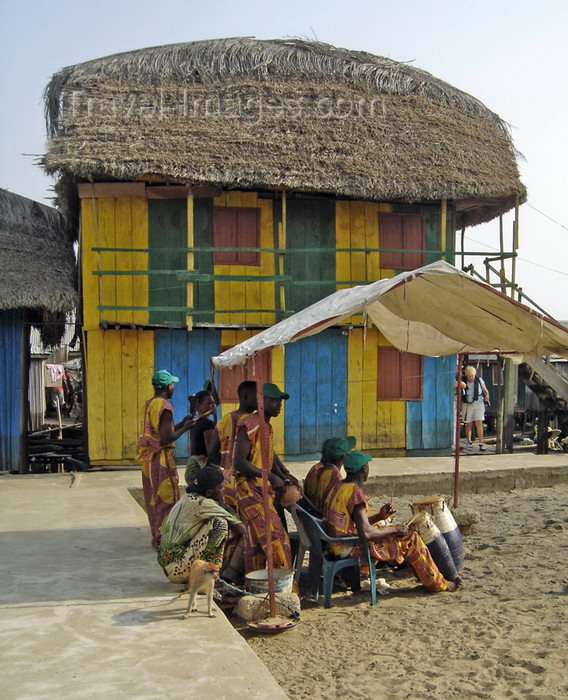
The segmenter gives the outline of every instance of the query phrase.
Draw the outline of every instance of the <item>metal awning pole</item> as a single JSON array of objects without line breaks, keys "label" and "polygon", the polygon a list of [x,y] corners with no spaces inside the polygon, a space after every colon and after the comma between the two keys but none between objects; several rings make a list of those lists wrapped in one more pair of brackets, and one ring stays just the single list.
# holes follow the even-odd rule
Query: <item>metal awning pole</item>
[{"label": "metal awning pole", "polygon": [[262,484],[264,516],[265,540],[269,596],[269,607],[270,617],[275,617],[276,613],[272,540],[270,521],[269,486],[268,475],[271,469],[269,450],[269,439],[267,426],[264,413],[264,402],[262,388],[264,379],[262,376],[262,363],[257,361],[255,369],[255,376],[257,388],[257,401],[259,420],[259,434],[261,451],[262,471]]},{"label": "metal awning pole", "polygon": [[457,362],[456,377],[457,386],[456,389],[456,420],[455,443],[454,487],[454,508],[458,508],[459,490],[459,473],[460,451],[461,419],[462,396],[462,392],[458,382],[461,382],[461,371],[464,355],[459,353]]}]

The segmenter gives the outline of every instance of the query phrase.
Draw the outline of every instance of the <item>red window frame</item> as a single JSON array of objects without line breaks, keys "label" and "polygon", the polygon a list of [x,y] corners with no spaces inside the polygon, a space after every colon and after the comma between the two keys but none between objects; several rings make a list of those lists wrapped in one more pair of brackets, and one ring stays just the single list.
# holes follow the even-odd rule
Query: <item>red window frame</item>
[{"label": "red window frame", "polygon": [[379,214],[379,237],[380,249],[404,249],[400,252],[380,252],[380,266],[384,269],[412,270],[425,264],[425,253],[407,252],[411,250],[425,250],[425,244],[424,220],[422,216],[417,214]]},{"label": "red window frame", "polygon": [[215,248],[233,248],[237,249],[233,251],[215,251],[213,255],[214,264],[260,265],[260,253],[254,251],[238,250],[240,248],[260,248],[260,212],[258,208],[240,207],[214,207],[213,214],[213,244]]},{"label": "red window frame", "polygon": [[377,358],[378,364],[377,393],[377,400],[421,400],[423,396],[423,357],[417,354],[402,352],[391,346],[379,346]]}]

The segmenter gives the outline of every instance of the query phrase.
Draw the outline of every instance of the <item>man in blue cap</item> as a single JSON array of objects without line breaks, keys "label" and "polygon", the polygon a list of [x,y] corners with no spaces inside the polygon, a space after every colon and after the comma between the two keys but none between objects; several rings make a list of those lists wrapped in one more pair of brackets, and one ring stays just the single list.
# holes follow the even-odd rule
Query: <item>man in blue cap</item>
[{"label": "man in blue cap", "polygon": [[[341,537],[357,535],[369,542],[369,550],[374,560],[387,562],[391,564],[401,564],[404,560],[429,592],[457,591],[461,584],[461,577],[457,576],[453,581],[446,580],[436,566],[426,545],[418,534],[403,524],[380,526],[373,524],[380,520],[385,520],[395,513],[391,503],[384,504],[379,513],[369,518],[367,514],[368,504],[362,487],[369,474],[369,463],[372,457],[354,449],[345,456],[344,463],[346,478],[330,492],[324,511],[328,533],[334,537]],[[331,544],[333,555],[342,558],[361,555],[359,545]]]},{"label": "man in blue cap", "polygon": [[194,420],[188,415],[179,423],[174,425],[173,407],[170,401],[179,378],[163,369],[156,372],[151,379],[155,395],[145,403],[142,433],[139,438],[138,445],[139,449],[138,456],[142,463],[142,478],[144,498],[152,535],[152,544],[155,548],[159,547],[161,536],[161,525],[180,495],[178,474],[174,454],[174,442],[192,426]]},{"label": "man in blue cap", "polygon": [[318,515],[322,513],[328,494],[343,478],[342,469],[345,455],[355,447],[356,439],[353,435],[344,437],[332,437],[323,442],[321,460],[311,468],[305,478],[303,488],[304,494],[313,505]]}]

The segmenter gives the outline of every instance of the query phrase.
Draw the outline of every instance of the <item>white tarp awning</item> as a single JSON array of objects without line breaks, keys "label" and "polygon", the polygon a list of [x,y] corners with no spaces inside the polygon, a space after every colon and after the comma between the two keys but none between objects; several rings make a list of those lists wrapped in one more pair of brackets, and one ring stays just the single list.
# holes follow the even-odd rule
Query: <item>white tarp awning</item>
[{"label": "white tarp awning", "polygon": [[258,352],[315,334],[330,326],[340,324],[359,312],[365,313],[394,347],[403,351],[432,356],[473,352],[489,352],[521,358],[553,354],[568,358],[568,328],[519,303],[443,261],[438,261],[412,271],[401,273],[393,278],[340,290],[213,358],[213,364],[220,367],[241,364]]}]

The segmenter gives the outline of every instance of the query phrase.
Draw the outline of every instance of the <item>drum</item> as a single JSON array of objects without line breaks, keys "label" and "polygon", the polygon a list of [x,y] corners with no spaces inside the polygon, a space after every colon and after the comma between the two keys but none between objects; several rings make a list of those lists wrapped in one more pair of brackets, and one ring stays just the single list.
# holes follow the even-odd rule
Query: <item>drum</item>
[{"label": "drum", "polygon": [[430,514],[447,543],[456,567],[458,571],[463,568],[464,562],[463,543],[460,530],[444,498],[439,496],[435,496],[419,500],[413,503],[411,507],[414,514],[420,511],[424,511]]},{"label": "drum", "polygon": [[446,580],[452,580],[456,578],[457,572],[454,561],[447,543],[442,534],[436,525],[431,515],[424,511],[418,511],[409,524],[409,528],[415,530],[420,536],[428,548],[433,559],[436,565]]}]

